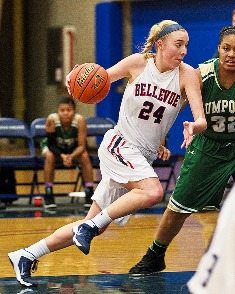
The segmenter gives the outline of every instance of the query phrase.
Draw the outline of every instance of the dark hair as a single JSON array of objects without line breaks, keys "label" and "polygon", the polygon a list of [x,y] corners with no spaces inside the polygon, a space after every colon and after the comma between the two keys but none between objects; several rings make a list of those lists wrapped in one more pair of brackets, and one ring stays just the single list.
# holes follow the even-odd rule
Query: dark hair
[{"label": "dark hair", "polygon": [[221,41],[222,43],[224,37],[228,35],[235,34],[235,26],[226,26],[222,28],[219,35],[219,44],[221,44]]},{"label": "dark hair", "polygon": [[68,104],[72,106],[74,110],[76,109],[76,105],[74,101],[71,97],[67,96],[65,97],[61,97],[58,103],[58,107],[60,104]]}]

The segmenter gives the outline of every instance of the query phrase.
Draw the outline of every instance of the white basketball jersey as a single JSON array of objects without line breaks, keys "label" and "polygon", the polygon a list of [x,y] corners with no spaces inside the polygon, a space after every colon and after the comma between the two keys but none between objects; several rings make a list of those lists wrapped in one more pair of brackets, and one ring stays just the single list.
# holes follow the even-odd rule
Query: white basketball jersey
[{"label": "white basketball jersey", "polygon": [[154,58],[149,58],[143,72],[130,84],[128,83],[124,93],[120,109],[118,123],[116,127],[127,141],[136,146],[149,151],[156,156],[156,152],[161,142],[165,137],[175,120],[183,102],[180,91],[179,78],[179,67],[161,74],[154,63]]},{"label": "white basketball jersey", "polygon": [[235,203],[235,186],[234,186],[224,204],[220,213],[213,238],[208,250],[202,258],[197,269],[197,271],[188,283],[190,293],[197,294],[235,294],[235,215],[234,211]]}]

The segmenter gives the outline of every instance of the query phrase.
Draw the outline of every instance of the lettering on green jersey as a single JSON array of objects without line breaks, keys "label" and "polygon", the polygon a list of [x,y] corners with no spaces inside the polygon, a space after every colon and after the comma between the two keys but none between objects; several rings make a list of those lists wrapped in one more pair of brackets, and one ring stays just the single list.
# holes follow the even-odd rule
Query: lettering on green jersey
[{"label": "lettering on green jersey", "polygon": [[206,103],[205,104],[205,113],[208,114],[223,113],[228,112],[232,114],[235,113],[235,101],[231,100],[217,100],[219,101],[214,101]]}]

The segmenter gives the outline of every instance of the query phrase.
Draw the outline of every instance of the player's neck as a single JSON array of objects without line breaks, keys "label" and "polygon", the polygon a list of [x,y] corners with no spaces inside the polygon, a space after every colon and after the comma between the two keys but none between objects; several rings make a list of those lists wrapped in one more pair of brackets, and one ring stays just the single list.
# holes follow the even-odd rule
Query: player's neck
[{"label": "player's neck", "polygon": [[154,59],[154,62],[156,67],[160,73],[163,73],[171,70],[173,69],[168,67],[170,66],[165,65],[161,58],[160,59],[158,55],[156,55]]},{"label": "player's neck", "polygon": [[68,130],[70,128],[71,124],[71,122],[63,122],[65,123],[62,122],[61,124],[64,130]]},{"label": "player's neck", "polygon": [[219,71],[218,75],[219,77],[219,81],[222,86],[226,89],[229,89],[235,82],[235,71],[231,71],[225,70],[222,68],[220,68]]}]

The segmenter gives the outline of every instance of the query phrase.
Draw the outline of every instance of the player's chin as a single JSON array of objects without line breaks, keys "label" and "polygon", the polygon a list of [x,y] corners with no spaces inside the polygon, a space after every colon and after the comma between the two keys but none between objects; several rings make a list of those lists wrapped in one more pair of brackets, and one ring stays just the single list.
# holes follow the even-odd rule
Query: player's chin
[{"label": "player's chin", "polygon": [[231,64],[226,63],[224,66],[224,69],[228,71],[233,71],[234,73],[235,69],[235,63]]},{"label": "player's chin", "polygon": [[176,63],[176,66],[179,66],[182,62],[184,60],[180,59],[177,59],[175,63]]},{"label": "player's chin", "polygon": [[61,118],[61,122],[63,123],[67,123],[71,122],[73,117],[69,118]]},{"label": "player's chin", "polygon": [[183,60],[174,60],[171,65],[171,67],[170,65],[171,69],[174,69],[179,66],[182,61]]}]

